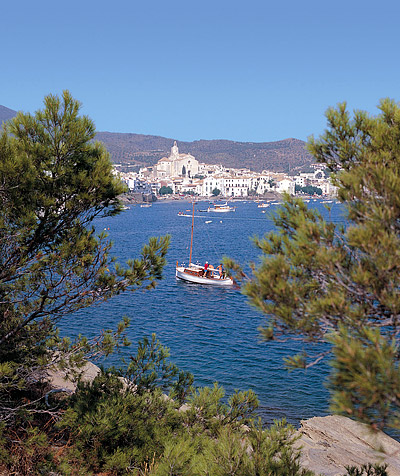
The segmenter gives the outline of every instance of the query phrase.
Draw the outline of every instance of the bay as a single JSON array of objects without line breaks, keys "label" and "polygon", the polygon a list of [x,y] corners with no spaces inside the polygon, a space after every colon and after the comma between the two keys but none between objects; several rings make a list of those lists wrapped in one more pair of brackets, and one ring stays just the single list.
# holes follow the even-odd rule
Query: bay
[{"label": "bay", "polygon": [[[106,230],[114,244],[113,253],[121,264],[139,255],[142,246],[151,236],[172,235],[163,279],[154,290],[124,293],[103,304],[82,310],[62,320],[60,326],[63,334],[73,336],[79,333],[89,336],[96,336],[102,329],[115,328],[122,316],[128,316],[132,322],[127,335],[134,344],[106,362],[118,365],[121,356],[126,358],[135,353],[137,341],[155,332],[161,343],[170,349],[171,359],[180,368],[194,373],[196,386],[211,386],[216,381],[225,388],[228,395],[236,389],[242,390],[253,389],[260,399],[259,414],[266,423],[284,417],[297,427],[301,419],[328,414],[328,392],[323,385],[329,370],[326,362],[306,370],[289,372],[284,368],[283,357],[302,351],[305,347],[301,342],[271,343],[262,342],[257,328],[265,322],[263,316],[249,304],[246,297],[237,289],[222,289],[186,283],[175,279],[175,263],[188,262],[189,253],[191,218],[182,216],[179,212],[191,214],[191,205],[185,201],[163,202],[159,201],[148,208],[133,206],[116,217],[105,218],[95,223],[98,230]],[[203,213],[198,210],[207,208],[208,202],[199,202],[195,207],[195,229],[192,261],[209,262],[217,266],[224,254],[241,263],[259,262],[259,250],[252,244],[251,236],[261,236],[275,228],[270,214],[280,205],[272,205],[267,209],[261,209],[253,202],[235,202],[236,211],[229,213]],[[335,222],[343,222],[343,207],[332,203],[330,212],[318,201],[311,201],[309,206],[318,208],[321,213]]]}]

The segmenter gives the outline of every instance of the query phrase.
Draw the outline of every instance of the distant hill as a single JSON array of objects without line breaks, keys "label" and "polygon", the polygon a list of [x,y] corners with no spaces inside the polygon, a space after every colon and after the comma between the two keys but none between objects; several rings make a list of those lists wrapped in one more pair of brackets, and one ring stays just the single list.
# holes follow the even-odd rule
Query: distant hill
[{"label": "distant hill", "polygon": [[[238,168],[248,168],[255,171],[269,170],[277,172],[293,172],[306,169],[314,161],[312,157],[305,149],[305,142],[293,138],[272,142],[240,142],[225,140],[201,140],[190,142],[176,141],[181,153],[190,153],[200,162],[211,164],[221,164],[227,167]],[[126,166],[152,166],[161,158],[169,155],[174,139],[157,136],[126,133],[97,132],[96,139],[104,143],[111,156],[112,162]],[[10,119],[18,113],[6,107],[0,105],[0,123]]]},{"label": "distant hill", "polygon": [[[299,170],[307,167],[314,161],[311,155],[305,150],[305,142],[292,138],[279,141],[258,143],[252,142],[238,142],[226,140],[202,140],[190,142],[176,141],[181,153],[191,153],[198,161],[213,164],[221,164],[227,167],[240,168],[247,168],[260,172],[265,169],[278,172],[285,172]],[[173,139],[156,136],[122,133],[99,132],[96,138],[104,143],[112,156],[113,162],[125,165],[134,165],[149,166],[154,165],[161,157],[169,155],[170,149],[173,144]]]},{"label": "distant hill", "polygon": [[17,113],[17,111],[15,111],[6,107],[0,105],[0,124],[14,117]]}]

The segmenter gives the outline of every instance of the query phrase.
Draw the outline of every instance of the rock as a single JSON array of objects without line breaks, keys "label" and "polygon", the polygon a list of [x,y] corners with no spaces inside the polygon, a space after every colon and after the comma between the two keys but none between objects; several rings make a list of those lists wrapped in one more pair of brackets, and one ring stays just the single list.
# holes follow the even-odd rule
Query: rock
[{"label": "rock", "polygon": [[[66,379],[66,374],[61,370],[54,371],[50,370],[48,372],[48,380],[51,386],[55,389],[66,389],[67,391],[74,392],[76,389],[76,383],[70,380]],[[91,382],[100,372],[100,368],[94,364],[88,361],[81,370],[82,372],[82,380],[86,382]]]},{"label": "rock", "polygon": [[380,431],[374,432],[366,425],[342,416],[315,417],[301,422],[301,428],[297,431],[301,438],[296,442],[296,447],[302,446],[302,455],[301,459],[303,467],[326,476],[334,476],[347,474],[345,466],[359,466],[369,463],[374,464],[379,463],[388,465],[387,471],[390,476],[400,476],[400,443]]}]

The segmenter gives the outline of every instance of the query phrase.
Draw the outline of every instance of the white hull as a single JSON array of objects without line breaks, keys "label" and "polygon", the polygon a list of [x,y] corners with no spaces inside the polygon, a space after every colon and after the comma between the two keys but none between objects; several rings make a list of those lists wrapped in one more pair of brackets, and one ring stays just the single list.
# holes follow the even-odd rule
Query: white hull
[{"label": "white hull", "polygon": [[219,276],[214,274],[214,277],[208,277],[200,276],[195,274],[191,274],[187,272],[187,268],[183,267],[176,267],[176,277],[185,281],[194,283],[198,284],[202,284],[216,286],[232,286],[234,283],[232,279],[228,278],[221,279]]},{"label": "white hull", "polygon": [[230,212],[234,212],[235,210],[235,208],[231,207],[224,208],[220,207],[222,208],[208,208],[208,212],[214,212],[221,213]]}]

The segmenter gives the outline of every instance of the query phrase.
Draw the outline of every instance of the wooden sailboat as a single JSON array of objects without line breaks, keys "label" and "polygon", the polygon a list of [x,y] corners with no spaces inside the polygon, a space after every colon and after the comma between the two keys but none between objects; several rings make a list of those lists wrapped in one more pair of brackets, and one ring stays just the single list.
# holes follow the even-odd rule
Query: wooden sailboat
[{"label": "wooden sailboat", "polygon": [[197,265],[192,263],[193,232],[194,230],[194,201],[193,204],[192,222],[191,231],[191,238],[189,260],[189,266],[179,266],[177,261],[176,268],[176,277],[185,281],[198,284],[217,286],[230,286],[234,284],[233,280],[229,277],[225,277],[222,271],[222,268],[213,268],[211,265],[206,268],[205,266]]}]

